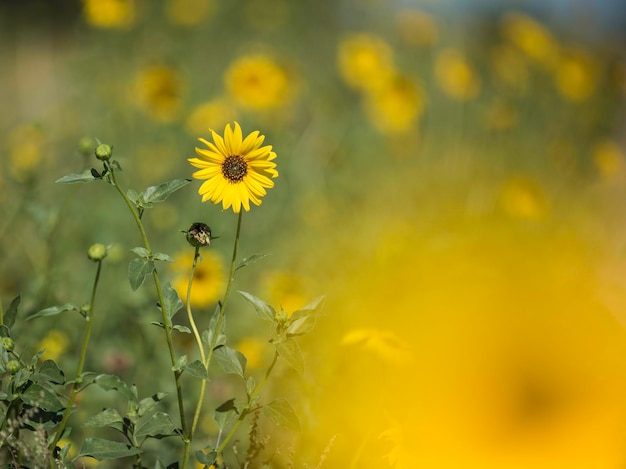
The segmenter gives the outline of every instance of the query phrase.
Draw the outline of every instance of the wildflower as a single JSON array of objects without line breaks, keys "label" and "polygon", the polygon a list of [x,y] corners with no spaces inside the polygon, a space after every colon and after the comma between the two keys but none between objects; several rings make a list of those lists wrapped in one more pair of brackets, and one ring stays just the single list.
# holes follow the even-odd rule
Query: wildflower
[{"label": "wildflower", "polygon": [[187,159],[193,166],[200,169],[193,174],[193,178],[206,180],[200,187],[198,192],[202,197],[203,202],[209,200],[216,204],[221,202],[224,210],[232,206],[234,212],[239,213],[242,206],[246,211],[250,211],[250,202],[258,206],[262,204],[261,198],[266,195],[266,189],[275,186],[271,179],[278,176],[276,165],[273,161],[276,157],[271,145],[262,146],[265,137],[254,131],[244,139],[239,125],[236,121],[232,130],[230,124],[226,125],[223,138],[211,130],[214,144],[202,138],[198,139],[209,148],[207,149],[196,148],[196,152],[199,157]]},{"label": "wildflower", "polygon": [[291,95],[292,91],[286,71],[267,55],[259,54],[258,55],[244,56],[233,63],[225,73],[225,81],[227,89],[233,98],[242,108],[254,110],[266,110],[278,107],[286,103]]},{"label": "wildflower", "polygon": [[54,329],[49,331],[47,335],[42,339],[38,345],[38,350],[45,349],[45,353],[41,356],[43,360],[47,359],[56,360],[66,351],[69,344],[69,339],[65,333],[58,330]]},{"label": "wildflower", "polygon": [[[194,272],[190,303],[193,307],[201,307],[206,306],[215,302],[219,299],[223,289],[225,276],[223,263],[220,257],[215,253],[211,251],[204,251],[201,257],[198,261]],[[171,267],[176,276],[172,283],[173,287],[178,293],[181,298],[186,299],[189,278],[189,274],[193,258],[193,252],[186,251],[174,257],[174,261]]]},{"label": "wildflower", "polygon": [[17,373],[20,370],[21,366],[20,362],[17,360],[11,360],[6,363],[5,367],[6,371],[13,375]]},{"label": "wildflower", "polygon": [[263,364],[263,360],[266,342],[254,337],[246,337],[241,340],[235,348],[246,357],[247,361],[246,365],[247,369],[258,368]]},{"label": "wildflower", "polygon": [[225,98],[218,98],[202,103],[193,109],[186,122],[186,129],[192,135],[204,133],[207,129],[220,127],[231,121],[236,119],[236,113],[232,104]]},{"label": "wildflower", "polygon": [[394,75],[393,52],[390,46],[382,39],[376,36],[362,33],[349,36],[340,43],[338,53],[338,65],[341,76],[349,86],[362,90],[372,90],[381,86]]},{"label": "wildflower", "polygon": [[88,252],[88,258],[93,261],[98,262],[96,261],[101,261],[106,257],[107,253],[107,247],[100,243],[95,243],[89,247]]},{"label": "wildflower", "polygon": [[187,241],[194,247],[210,246],[211,236],[211,231],[209,226],[203,223],[197,222],[192,224],[188,231],[185,232]]},{"label": "wildflower", "polygon": [[122,29],[131,27],[135,20],[135,0],[83,0],[83,12],[86,22],[94,27],[104,29]]},{"label": "wildflower", "polygon": [[165,66],[152,66],[142,71],[137,78],[136,85],[139,103],[154,119],[164,122],[170,122],[175,119],[180,105],[182,92],[182,80],[177,71],[172,68]]},{"label": "wildflower", "polygon": [[417,10],[407,10],[400,11],[397,17],[397,26],[401,37],[405,43],[415,47],[432,45],[436,43],[438,39],[438,27],[433,17],[427,13]]},{"label": "wildflower", "polygon": [[15,344],[14,343],[13,339],[9,337],[4,337],[0,338],[0,345],[8,352],[12,352],[14,349]]},{"label": "wildflower", "polygon": [[519,13],[509,13],[504,17],[502,25],[503,35],[529,57],[543,65],[547,68],[552,68],[556,63],[559,54],[558,45],[548,30],[541,24],[529,16]]},{"label": "wildflower", "polygon": [[577,102],[583,101],[591,96],[595,91],[597,84],[598,67],[594,60],[588,55],[582,52],[574,52],[562,58],[558,63],[555,73],[555,80],[558,91],[566,99]]},{"label": "wildflower", "polygon": [[95,154],[96,158],[100,160],[105,161],[110,159],[112,155],[112,147],[106,144],[99,144],[95,149]]},{"label": "wildflower", "polygon": [[436,60],[435,69],[438,84],[445,94],[452,98],[460,100],[469,100],[475,98],[478,94],[480,90],[480,81],[478,76],[462,53],[454,49],[446,49],[440,53]]},{"label": "wildflower", "polygon": [[212,0],[168,0],[166,4],[166,16],[171,23],[183,26],[194,26],[203,23],[211,14],[214,6]]}]

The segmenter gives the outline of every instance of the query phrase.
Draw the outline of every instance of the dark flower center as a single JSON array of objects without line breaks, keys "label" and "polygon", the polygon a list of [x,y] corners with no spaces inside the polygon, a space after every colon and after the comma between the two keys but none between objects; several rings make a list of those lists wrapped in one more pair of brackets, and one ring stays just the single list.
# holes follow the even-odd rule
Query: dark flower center
[{"label": "dark flower center", "polygon": [[237,155],[227,156],[222,165],[222,174],[229,182],[233,184],[241,182],[244,177],[248,171],[248,166],[246,160],[241,156]]}]

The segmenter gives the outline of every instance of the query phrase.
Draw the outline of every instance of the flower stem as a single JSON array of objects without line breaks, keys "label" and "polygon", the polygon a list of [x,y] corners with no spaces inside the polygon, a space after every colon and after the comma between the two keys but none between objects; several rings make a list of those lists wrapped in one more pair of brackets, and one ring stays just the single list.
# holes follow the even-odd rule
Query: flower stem
[{"label": "flower stem", "polygon": [[94,281],[88,310],[85,317],[87,324],[83,340],[79,361],[76,372],[76,376],[64,414],[61,422],[53,440],[50,446],[50,450],[52,451],[62,436],[72,409],[76,396],[79,391],[80,384],[82,383],[81,375],[83,372],[84,364],[86,359],[87,349],[93,325],[93,316],[96,292],[100,276],[102,264],[102,260],[97,260],[97,269]]},{"label": "flower stem", "polygon": [[199,258],[199,247],[195,247],[194,257],[190,274],[186,296],[186,306],[188,317],[194,336],[196,340],[201,357],[204,358],[205,353],[201,338],[194,320],[191,308],[191,296],[192,286],[193,280],[198,258]]},{"label": "flower stem", "polygon": [[[185,447],[185,454],[187,454],[190,446],[184,408],[182,389],[180,379],[182,372],[176,369],[176,360],[172,336],[172,326],[170,318],[165,308],[165,304],[160,279],[156,267],[152,272],[158,299],[163,318],[164,329],[171,363],[174,374],[182,432],[182,437]],[[105,163],[111,175],[111,183],[116,189],[127,205],[135,221],[141,235],[144,246],[151,256],[152,251],[142,222],[137,209],[119,185],[116,179],[114,168],[110,165]]]},{"label": "flower stem", "polygon": [[[203,364],[208,371],[209,366],[223,320],[227,303],[234,277],[235,271],[235,265],[241,229],[242,211],[239,212],[235,237],[227,286],[221,305],[218,312],[218,316],[213,333],[209,349],[205,357],[205,355],[201,345],[201,341],[198,342],[202,353]],[[189,435],[189,441],[193,438],[199,419],[204,399],[206,388],[206,380],[202,380],[199,397]],[[185,465],[188,459],[188,451],[184,455],[182,469],[185,469]],[[192,283],[190,279],[187,303],[189,305],[190,288]]]}]

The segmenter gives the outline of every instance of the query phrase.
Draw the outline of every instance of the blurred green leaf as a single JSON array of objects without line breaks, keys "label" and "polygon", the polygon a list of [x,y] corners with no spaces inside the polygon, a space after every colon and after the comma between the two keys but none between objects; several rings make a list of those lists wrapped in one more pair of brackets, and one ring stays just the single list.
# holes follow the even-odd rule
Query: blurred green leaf
[{"label": "blurred green leaf", "polygon": [[163,297],[165,310],[168,316],[171,320],[178,311],[183,307],[183,303],[179,295],[176,290],[172,287],[170,283],[167,283],[163,289]]},{"label": "blurred green leaf", "polygon": [[139,257],[144,258],[149,260],[150,258],[150,253],[146,248],[142,247],[136,247],[129,249],[133,252],[139,256]]},{"label": "blurred green leaf", "polygon": [[89,456],[101,461],[101,460],[116,459],[124,457],[131,456],[141,453],[141,450],[126,444],[118,442],[96,438],[86,438],[79,452],[75,457],[77,458],[87,456]]},{"label": "blurred green leaf", "polygon": [[157,458],[153,469],[167,469],[165,465]]},{"label": "blurred green leaf", "polygon": [[2,324],[1,326],[0,324],[0,337],[10,337],[10,333],[9,329],[6,325]]},{"label": "blurred green leaf", "polygon": [[9,329],[13,327],[18,312],[18,308],[21,302],[21,294],[12,300],[7,310],[4,314],[3,322]]},{"label": "blurred green leaf", "polygon": [[56,384],[65,384],[65,377],[63,372],[53,360],[45,360],[40,367],[37,373],[33,374],[32,377],[33,381],[38,381],[42,380],[45,382],[50,382]]},{"label": "blurred green leaf", "polygon": [[138,193],[134,190],[132,189],[128,189],[126,194],[129,199],[133,204],[137,205],[139,201],[139,197]]},{"label": "blurred green leaf", "polygon": [[176,427],[169,415],[163,412],[157,412],[150,416],[146,416],[139,420],[135,430],[135,437],[152,436],[152,437],[159,436],[167,436],[173,433]]},{"label": "blurred green leaf", "polygon": [[73,173],[62,177],[56,180],[55,183],[71,184],[72,183],[84,183],[91,182],[97,179],[94,175],[92,171],[95,171],[91,169],[87,169],[79,173]]},{"label": "blurred green leaf", "polygon": [[176,330],[182,333],[191,333],[191,331],[187,326],[179,325],[173,325],[171,329]]},{"label": "blurred green leaf", "polygon": [[215,411],[214,418],[220,430],[223,430],[227,427],[238,418],[238,411],[235,405],[235,399],[233,398],[225,402],[216,408]]},{"label": "blurred green leaf", "polygon": [[201,451],[196,451],[195,456],[198,462],[199,462],[206,465],[206,466],[210,466],[214,464],[217,459],[217,454],[215,451],[211,451],[208,453],[204,453]]},{"label": "blurred green leaf", "polygon": [[238,292],[249,302],[253,305],[259,317],[266,320],[273,321],[276,313],[274,308],[270,305],[262,300],[251,294],[243,291]]},{"label": "blurred green leaf", "polygon": [[297,371],[302,374],[304,371],[304,363],[302,355],[296,340],[291,338],[284,341],[275,344],[278,354],[283,358]]},{"label": "blurred green leaf", "polygon": [[301,428],[299,420],[295,412],[289,403],[284,399],[277,399],[264,406],[263,411],[277,426],[284,426],[292,430],[299,432]]},{"label": "blurred green leaf", "polygon": [[118,377],[114,375],[102,374],[96,377],[94,381],[101,388],[107,391],[112,390],[117,391],[125,397],[130,401],[137,401],[135,393]]},{"label": "blurred green leaf", "polygon": [[182,355],[176,360],[176,364],[173,368],[174,371],[178,371],[183,369],[187,364],[187,355]]},{"label": "blurred green leaf", "polygon": [[286,330],[287,334],[292,336],[305,334],[313,330],[315,324],[315,320],[314,316],[305,315],[294,320],[290,320],[290,323]]},{"label": "blurred green leaf", "polygon": [[243,259],[236,267],[234,272],[250,264],[256,263],[258,261],[266,257],[270,256],[270,254],[266,253],[262,254],[255,254],[249,257]]},{"label": "blurred green leaf", "polygon": [[220,326],[215,344],[212,344],[213,336],[214,332],[216,328],[221,308],[221,303],[218,302],[209,322],[209,328],[201,333],[201,338],[204,343],[211,346],[211,345],[215,346],[225,344],[226,340],[225,331],[226,318],[224,316],[221,321]]},{"label": "blurred green leaf", "polygon": [[156,260],[169,262],[173,262],[173,258],[170,256],[166,254],[162,253],[154,253],[152,256],[153,259]]},{"label": "blurred green leaf", "polygon": [[91,417],[84,422],[83,427],[91,427],[100,428],[109,426],[115,423],[123,423],[123,418],[118,412],[118,411],[112,408],[108,408],[97,414]]},{"label": "blurred green leaf", "polygon": [[247,379],[246,384],[246,389],[247,395],[251,395],[254,390],[256,386],[256,382],[254,378],[254,377],[251,376]]},{"label": "blurred green leaf", "polygon": [[325,296],[322,295],[311,302],[302,308],[293,312],[292,318],[298,318],[307,315],[313,315],[320,314],[325,302]]},{"label": "blurred green leaf", "polygon": [[225,345],[218,345],[214,350],[214,356],[217,362],[224,372],[237,374],[243,378],[247,360],[245,356],[240,352]]},{"label": "blurred green leaf", "polygon": [[137,412],[140,417],[145,415],[153,409],[163,398],[167,396],[167,393],[159,392],[149,397],[142,399],[139,403],[138,407]]},{"label": "blurred green leaf", "polygon": [[27,404],[41,408],[52,412],[56,412],[63,409],[64,405],[59,400],[55,394],[38,384],[32,384],[22,393],[20,395],[23,401]]},{"label": "blurred green leaf", "polygon": [[138,289],[142,284],[144,282],[145,276],[151,274],[155,268],[154,261],[141,258],[133,259],[129,262],[128,275],[131,288],[134,291]]},{"label": "blurred green leaf", "polygon": [[191,179],[176,179],[156,186],[150,186],[140,195],[141,201],[148,204],[166,200],[169,195],[191,182]]},{"label": "blurred green leaf", "polygon": [[197,378],[204,379],[208,379],[207,370],[200,360],[195,360],[183,368],[184,371]]},{"label": "blurred green leaf", "polygon": [[67,311],[78,311],[79,309],[74,305],[70,303],[65,304],[60,306],[55,306],[44,309],[27,317],[26,319],[29,320],[40,317],[53,316],[61,313]]}]

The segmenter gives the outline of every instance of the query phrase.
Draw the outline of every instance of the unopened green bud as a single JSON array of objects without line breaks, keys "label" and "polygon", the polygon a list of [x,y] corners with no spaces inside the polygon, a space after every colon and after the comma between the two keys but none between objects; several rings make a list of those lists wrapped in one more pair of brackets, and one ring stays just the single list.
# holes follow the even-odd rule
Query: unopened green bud
[{"label": "unopened green bud", "polygon": [[80,139],[78,143],[78,150],[80,154],[86,156],[90,155],[96,146],[96,141],[91,137],[85,136]]},{"label": "unopened green bud", "polygon": [[286,323],[288,319],[288,315],[285,311],[281,309],[281,310],[277,312],[275,316],[275,320],[279,323],[282,324]]},{"label": "unopened green bud", "polygon": [[94,261],[100,261],[106,257],[107,253],[107,248],[103,244],[97,243],[89,247],[88,252],[88,258]]},{"label": "unopened green bud", "polygon": [[191,246],[196,247],[210,246],[211,236],[211,230],[209,226],[203,223],[196,222],[191,225],[188,231],[184,232],[187,240]]},{"label": "unopened green bud", "polygon": [[13,339],[9,337],[3,337],[1,338],[0,339],[0,343],[5,350],[11,353],[14,349],[14,344],[15,346]]},{"label": "unopened green bud", "polygon": [[17,360],[10,360],[10,361],[6,363],[5,367],[8,372],[13,375],[17,373],[20,370],[21,366],[20,362]]},{"label": "unopened green bud", "polygon": [[105,161],[110,159],[112,155],[112,147],[106,144],[99,144],[95,149],[95,156],[100,160]]}]

